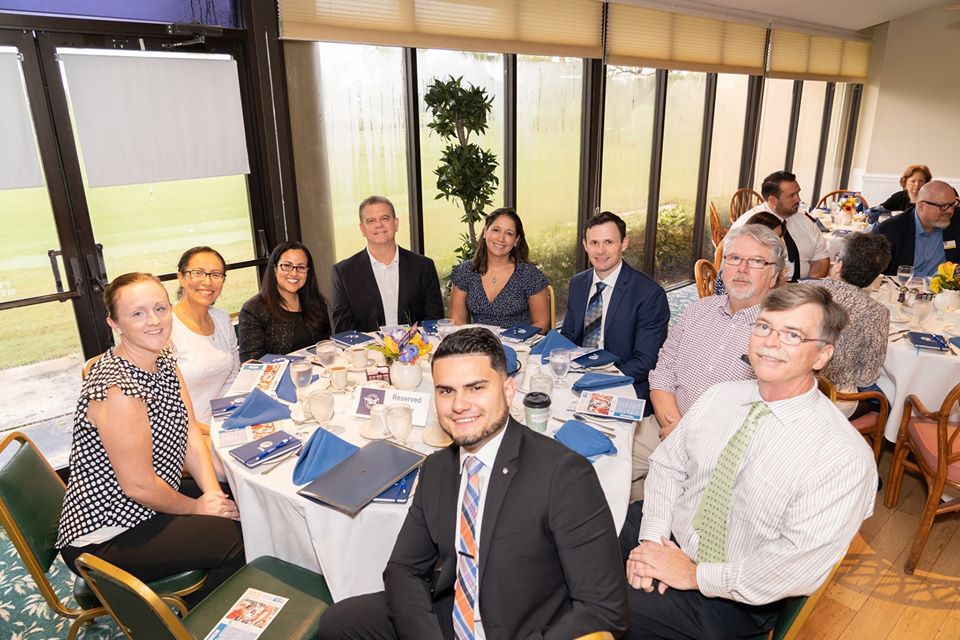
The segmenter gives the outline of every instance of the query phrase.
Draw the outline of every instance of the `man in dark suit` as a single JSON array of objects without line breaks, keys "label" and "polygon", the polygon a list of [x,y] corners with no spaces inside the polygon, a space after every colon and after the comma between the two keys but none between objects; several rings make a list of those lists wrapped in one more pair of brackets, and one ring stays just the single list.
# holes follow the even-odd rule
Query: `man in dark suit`
[{"label": "man in dark suit", "polygon": [[343,600],[324,613],[318,630],[320,638],[486,639],[570,639],[596,631],[609,631],[619,636],[626,628],[626,587],[613,519],[595,472],[587,460],[553,440],[533,432],[511,418],[508,411],[515,392],[514,380],[506,375],[506,362],[500,340],[484,328],[469,328],[450,335],[439,347],[432,362],[437,417],[455,444],[429,457],[421,468],[419,485],[383,576],[387,591]]},{"label": "man in dark suit", "polygon": [[369,196],[359,206],[360,230],[367,241],[367,248],[333,266],[333,297],[332,312],[335,332],[350,330],[375,331],[380,327],[398,324],[408,324],[445,317],[437,272],[431,259],[399,247],[394,239],[400,224],[391,201],[383,196]]},{"label": "man in dark suit", "polygon": [[946,182],[935,180],[923,185],[919,192],[916,206],[886,220],[878,225],[875,232],[888,238],[892,247],[892,258],[884,273],[890,275],[896,274],[899,265],[914,265],[914,277],[925,277],[933,275],[941,263],[946,261],[960,262],[960,217],[956,216],[957,200],[957,191]]},{"label": "man in dark suit", "polygon": [[[620,369],[633,379],[638,398],[649,399],[648,372],[655,368],[659,351],[666,337],[670,311],[664,289],[653,280],[625,262],[622,257],[629,244],[624,221],[612,212],[601,212],[588,220],[585,226],[583,243],[592,268],[575,275],[570,283],[566,313],[560,333],[578,345],[601,348],[618,356],[621,360]],[[645,412],[648,416],[653,410],[648,401]]]}]

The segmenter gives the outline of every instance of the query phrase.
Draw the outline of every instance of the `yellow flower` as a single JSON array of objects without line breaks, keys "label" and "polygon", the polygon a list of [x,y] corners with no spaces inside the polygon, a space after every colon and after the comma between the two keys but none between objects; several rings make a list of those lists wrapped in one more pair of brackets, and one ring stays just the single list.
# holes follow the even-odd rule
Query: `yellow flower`
[{"label": "yellow flower", "polygon": [[955,276],[956,264],[948,261],[939,265],[938,272],[944,276],[947,280],[953,280]]},{"label": "yellow flower", "polygon": [[398,353],[399,349],[397,343],[392,336],[386,335],[383,339],[385,347],[392,353]]},{"label": "yellow flower", "polygon": [[932,293],[939,293],[941,290],[941,282],[939,277],[935,276],[935,277],[931,278],[929,287]]}]

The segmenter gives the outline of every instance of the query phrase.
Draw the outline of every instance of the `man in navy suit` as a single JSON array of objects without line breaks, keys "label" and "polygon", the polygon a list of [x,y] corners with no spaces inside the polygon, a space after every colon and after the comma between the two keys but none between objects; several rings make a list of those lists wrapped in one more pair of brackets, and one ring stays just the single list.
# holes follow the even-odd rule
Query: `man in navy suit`
[{"label": "man in navy suit", "polygon": [[[601,212],[586,221],[583,244],[592,268],[575,275],[570,283],[566,313],[561,330],[562,334],[577,345],[601,348],[619,357],[623,374],[633,377],[637,397],[649,400],[648,373],[655,368],[659,351],[666,337],[670,312],[664,289],[652,279],[623,261],[623,254],[629,245],[625,222],[612,212]],[[653,409],[648,401],[644,414],[649,415]]]},{"label": "man in navy suit", "polygon": [[895,275],[899,265],[914,265],[913,277],[927,277],[935,274],[939,265],[945,261],[960,262],[960,216],[955,215],[958,203],[957,191],[946,182],[935,180],[921,186],[916,205],[880,223],[876,229],[877,234],[885,236],[891,242],[892,256],[884,274]]}]

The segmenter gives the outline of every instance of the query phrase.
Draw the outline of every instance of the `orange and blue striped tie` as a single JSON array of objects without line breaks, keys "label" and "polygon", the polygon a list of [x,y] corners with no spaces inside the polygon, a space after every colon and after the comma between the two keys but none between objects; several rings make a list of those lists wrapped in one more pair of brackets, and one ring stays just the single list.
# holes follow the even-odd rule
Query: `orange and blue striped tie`
[{"label": "orange and blue striped tie", "polygon": [[459,521],[457,548],[458,555],[453,614],[453,624],[456,640],[475,640],[474,616],[478,587],[477,543],[475,533],[480,497],[480,480],[479,473],[483,466],[482,462],[474,456],[466,456],[465,467],[467,475]]}]

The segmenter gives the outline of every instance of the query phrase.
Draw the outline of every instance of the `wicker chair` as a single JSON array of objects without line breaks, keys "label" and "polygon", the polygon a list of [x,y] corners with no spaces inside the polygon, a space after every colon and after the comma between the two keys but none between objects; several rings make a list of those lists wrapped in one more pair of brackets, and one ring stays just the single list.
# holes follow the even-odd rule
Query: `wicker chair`
[{"label": "wicker chair", "polygon": [[750,188],[741,188],[734,193],[731,199],[729,213],[729,217],[732,224],[740,215],[758,205],[763,203],[763,196]]}]

